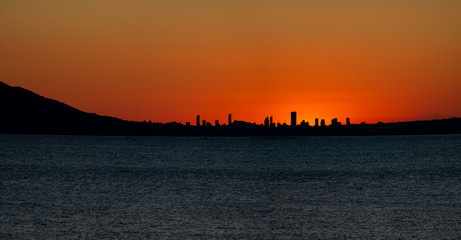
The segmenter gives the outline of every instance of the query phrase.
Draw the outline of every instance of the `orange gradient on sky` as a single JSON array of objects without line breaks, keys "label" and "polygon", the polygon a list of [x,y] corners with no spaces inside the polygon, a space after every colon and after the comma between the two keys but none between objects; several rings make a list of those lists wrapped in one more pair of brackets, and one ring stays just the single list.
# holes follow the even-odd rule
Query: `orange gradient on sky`
[{"label": "orange gradient on sky", "polygon": [[233,119],[261,123],[266,116],[273,116],[276,122],[289,123],[291,111],[298,111],[298,121],[305,120],[313,124],[315,118],[324,119],[329,123],[332,117],[344,122],[348,116],[354,124],[361,122],[425,120],[437,118],[461,117],[461,4],[459,0],[344,1],[340,0],[324,1],[262,1],[192,1],[188,0],[168,1],[88,1],[31,1],[2,0],[0,6],[0,80],[10,85],[21,86],[47,97],[59,100],[82,110],[129,120],[161,122],[195,122],[195,116],[199,114],[208,121],[226,123],[228,114],[232,113]]}]

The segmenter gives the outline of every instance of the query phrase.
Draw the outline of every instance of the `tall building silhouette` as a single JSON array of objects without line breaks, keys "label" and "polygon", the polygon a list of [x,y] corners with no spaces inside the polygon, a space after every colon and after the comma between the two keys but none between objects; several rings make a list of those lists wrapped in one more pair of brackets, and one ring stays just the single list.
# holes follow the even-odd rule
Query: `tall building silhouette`
[{"label": "tall building silhouette", "polygon": [[264,121],[264,125],[265,127],[269,127],[270,125],[269,126],[270,122],[269,124],[269,119],[267,116]]},{"label": "tall building silhouette", "polygon": [[202,124],[203,126],[207,126],[207,122],[204,120],[202,120]]},{"label": "tall building silhouette", "polygon": [[232,123],[232,116],[230,113],[228,116],[228,125],[231,125]]},{"label": "tall building silhouette", "polygon": [[268,126],[272,127],[273,125],[273,116],[270,116],[270,125]]},{"label": "tall building silhouette", "polygon": [[351,123],[350,122],[350,118],[346,118],[346,125],[350,125]]},{"label": "tall building silhouette", "polygon": [[333,118],[331,121],[331,126],[335,126],[339,124],[338,123],[337,118]]},{"label": "tall building silhouette", "polygon": [[326,126],[325,121],[325,119],[321,119],[321,125],[322,127]]},{"label": "tall building silhouette", "polygon": [[196,126],[200,126],[200,115],[197,115],[196,120]]},{"label": "tall building silhouette", "polygon": [[315,120],[315,126],[318,127],[319,125],[319,120],[317,117]]},{"label": "tall building silhouette", "polygon": [[297,123],[296,120],[296,112],[294,111],[292,112],[291,113],[291,126],[295,127]]},{"label": "tall building silhouette", "polygon": [[215,120],[215,125],[216,127],[220,126],[219,121],[220,120]]}]

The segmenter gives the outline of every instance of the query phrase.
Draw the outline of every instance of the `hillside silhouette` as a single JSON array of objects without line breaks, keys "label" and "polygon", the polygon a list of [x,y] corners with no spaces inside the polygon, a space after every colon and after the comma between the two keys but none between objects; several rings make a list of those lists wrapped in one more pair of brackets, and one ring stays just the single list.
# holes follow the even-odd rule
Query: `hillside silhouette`
[{"label": "hillside silhouette", "polygon": [[28,90],[18,87],[12,87],[0,81],[0,110],[1,114],[0,123],[0,132],[7,133],[23,133],[46,134],[111,134],[117,131],[121,133],[129,127],[127,122],[116,118],[96,115],[98,114],[87,113],[55,100],[43,97]]},{"label": "hillside silhouette", "polygon": [[160,123],[127,121],[112,117],[98,115],[94,113],[87,113],[55,100],[43,97],[35,93],[20,87],[12,87],[0,81],[0,133],[29,134],[56,134],[89,135],[137,135],[160,136],[259,136],[263,137],[310,136],[342,136],[365,135],[392,135],[415,134],[461,134],[461,118],[438,120],[389,123],[320,126],[316,127],[307,125],[290,126],[284,125],[272,127],[241,121],[234,121],[229,125],[212,126],[208,124],[204,126],[194,126],[173,122],[164,124]]}]

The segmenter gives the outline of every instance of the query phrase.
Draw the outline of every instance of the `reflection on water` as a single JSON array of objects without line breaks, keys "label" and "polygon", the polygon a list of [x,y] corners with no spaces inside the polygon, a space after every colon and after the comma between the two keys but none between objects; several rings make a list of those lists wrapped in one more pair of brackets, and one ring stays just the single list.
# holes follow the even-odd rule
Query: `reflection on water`
[{"label": "reflection on water", "polygon": [[456,238],[461,236],[461,136],[334,137],[283,139],[227,138],[184,138],[48,136],[0,135],[0,176],[1,182],[0,239],[49,238],[218,239],[241,239],[392,238]]}]

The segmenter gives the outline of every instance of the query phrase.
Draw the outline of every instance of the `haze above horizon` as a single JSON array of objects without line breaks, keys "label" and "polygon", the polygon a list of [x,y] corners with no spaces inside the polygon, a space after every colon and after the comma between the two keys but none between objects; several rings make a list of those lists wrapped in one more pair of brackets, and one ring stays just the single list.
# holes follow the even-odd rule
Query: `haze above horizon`
[{"label": "haze above horizon", "polygon": [[236,120],[263,123],[265,116],[273,116],[276,121],[290,123],[290,111],[298,111],[298,118],[314,123],[314,119],[350,119],[354,122],[388,122],[456,117],[461,117],[461,4],[458,0],[380,1],[223,1],[107,1],[59,1],[5,0],[0,2],[0,80],[12,86],[20,86],[50,98],[56,99],[82,110],[129,120],[161,122],[194,122],[198,113],[204,118],[225,122],[230,112]]}]

